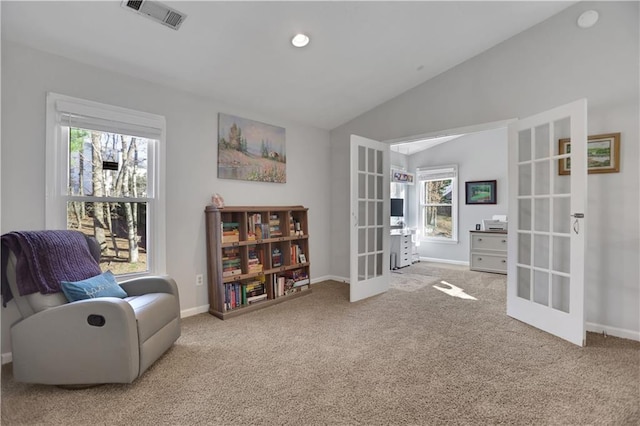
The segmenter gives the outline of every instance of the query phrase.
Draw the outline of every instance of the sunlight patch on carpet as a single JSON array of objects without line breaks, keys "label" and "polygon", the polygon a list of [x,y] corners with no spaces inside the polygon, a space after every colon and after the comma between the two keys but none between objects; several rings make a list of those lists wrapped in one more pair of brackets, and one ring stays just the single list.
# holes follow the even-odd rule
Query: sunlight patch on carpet
[{"label": "sunlight patch on carpet", "polygon": [[439,282],[448,288],[441,287],[437,284],[432,287],[443,292],[453,297],[470,300],[478,300],[478,299],[466,293],[464,289],[460,288],[443,280]]}]

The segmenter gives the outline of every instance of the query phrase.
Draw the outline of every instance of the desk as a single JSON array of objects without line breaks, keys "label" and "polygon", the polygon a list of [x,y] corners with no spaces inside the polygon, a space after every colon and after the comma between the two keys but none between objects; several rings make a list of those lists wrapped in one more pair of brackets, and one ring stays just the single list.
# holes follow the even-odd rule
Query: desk
[{"label": "desk", "polygon": [[[412,237],[412,230],[395,230],[391,232],[390,237],[391,269],[396,269],[412,265],[412,259],[414,248]],[[394,257],[395,259],[395,265],[394,262]]]}]

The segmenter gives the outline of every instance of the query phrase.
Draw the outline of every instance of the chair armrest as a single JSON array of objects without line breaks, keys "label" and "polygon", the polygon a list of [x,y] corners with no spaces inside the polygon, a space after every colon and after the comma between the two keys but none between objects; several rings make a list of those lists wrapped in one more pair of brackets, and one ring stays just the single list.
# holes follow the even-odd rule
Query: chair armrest
[{"label": "chair armrest", "polygon": [[[118,298],[105,297],[74,302],[48,309],[33,315],[14,325],[11,330],[14,370],[16,380],[25,382],[51,384],[130,383],[139,375],[139,348],[137,324],[133,309],[126,301]],[[88,320],[90,316],[96,321]]]},{"label": "chair armrest", "polygon": [[177,298],[179,298],[178,290],[176,282],[171,278],[167,276],[145,276],[147,277],[134,278],[120,283],[121,286],[129,296],[138,296],[150,293],[167,293],[172,294]]}]

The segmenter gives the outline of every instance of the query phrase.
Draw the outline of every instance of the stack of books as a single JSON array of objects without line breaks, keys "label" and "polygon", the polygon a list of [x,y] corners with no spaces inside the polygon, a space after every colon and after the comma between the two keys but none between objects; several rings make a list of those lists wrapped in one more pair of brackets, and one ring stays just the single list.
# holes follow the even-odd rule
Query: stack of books
[{"label": "stack of books", "polygon": [[223,277],[228,277],[242,274],[241,267],[241,259],[239,255],[239,251],[237,247],[232,247],[230,248],[224,248],[222,252],[222,263],[223,271],[222,273]]},{"label": "stack of books", "polygon": [[239,242],[239,228],[237,222],[222,222],[222,243]]},{"label": "stack of books", "polygon": [[270,214],[269,225],[269,230],[271,238],[279,237],[283,235],[280,229],[280,223],[279,216],[276,214],[272,214],[271,216]]},{"label": "stack of books", "polygon": [[263,266],[261,262],[260,257],[258,253],[254,247],[250,247],[248,250],[248,273],[254,273],[263,271]]},{"label": "stack of books", "polygon": [[267,299],[267,294],[265,291],[265,287],[264,282],[260,280],[256,280],[248,283],[243,286],[243,295],[242,295],[244,303],[249,304],[255,303],[259,301]]}]

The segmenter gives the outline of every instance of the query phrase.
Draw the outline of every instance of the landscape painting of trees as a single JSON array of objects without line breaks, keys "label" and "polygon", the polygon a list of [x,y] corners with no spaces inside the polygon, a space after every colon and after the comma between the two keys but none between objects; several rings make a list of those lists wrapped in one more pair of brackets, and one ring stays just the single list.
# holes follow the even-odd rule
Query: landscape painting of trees
[{"label": "landscape painting of trees", "polygon": [[286,183],[286,173],[285,129],[280,127],[226,114],[220,113],[218,127],[218,178],[267,182]]}]

